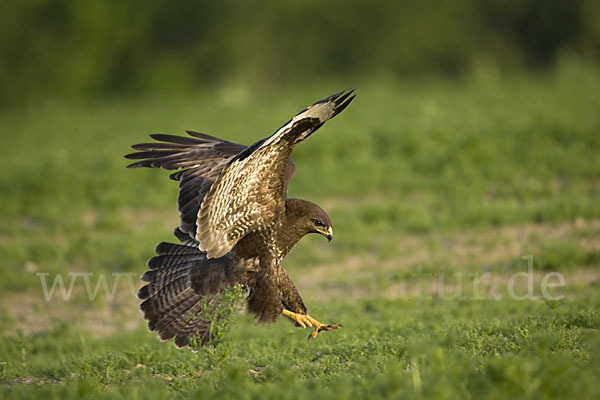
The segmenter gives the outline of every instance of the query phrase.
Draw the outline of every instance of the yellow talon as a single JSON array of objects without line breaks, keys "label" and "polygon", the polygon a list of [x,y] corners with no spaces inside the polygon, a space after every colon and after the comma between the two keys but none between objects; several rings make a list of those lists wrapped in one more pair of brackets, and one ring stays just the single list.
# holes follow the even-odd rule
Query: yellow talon
[{"label": "yellow talon", "polygon": [[301,314],[290,311],[286,309],[283,309],[282,314],[293,320],[297,323],[303,328],[306,328],[307,326],[316,328],[310,333],[308,340],[313,339],[317,336],[319,332],[324,331],[328,331],[340,328],[343,325],[337,324],[325,324],[321,323],[310,316],[306,314]]}]

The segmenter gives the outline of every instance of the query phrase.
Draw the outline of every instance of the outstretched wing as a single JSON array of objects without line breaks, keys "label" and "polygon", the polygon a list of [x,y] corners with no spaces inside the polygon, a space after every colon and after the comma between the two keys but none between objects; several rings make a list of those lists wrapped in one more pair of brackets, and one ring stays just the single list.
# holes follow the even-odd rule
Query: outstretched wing
[{"label": "outstretched wing", "polygon": [[[195,242],[196,234],[196,222],[202,201],[220,172],[234,156],[245,150],[248,146],[228,141],[198,132],[186,131],[192,137],[186,137],[162,134],[149,135],[158,142],[136,144],[131,147],[139,151],[124,156],[129,159],[139,160],[127,166],[127,168],[150,167],[178,171],[170,175],[171,180],[179,181],[179,192],[177,201],[180,220],[179,230]],[[288,159],[286,170],[286,185],[294,174],[295,166],[292,160]],[[183,243],[184,238],[180,237]]]},{"label": "outstretched wing", "polygon": [[275,221],[275,217],[284,210],[287,184],[286,173],[289,158],[294,146],[312,134],[328,120],[341,112],[354,98],[351,90],[337,93],[306,108],[270,136],[257,142],[232,158],[222,170],[202,202],[196,223],[197,227],[196,236],[200,249],[207,252],[209,258],[220,257],[229,252],[238,241],[248,234],[265,228]]},{"label": "outstretched wing", "polygon": [[139,151],[124,156],[129,159],[140,160],[127,166],[128,168],[151,167],[178,171],[170,175],[171,179],[179,181],[178,209],[180,213],[180,230],[188,235],[193,239],[196,235],[196,221],[198,212],[203,199],[220,172],[232,157],[244,150],[247,146],[200,133],[187,131],[191,137],[186,137],[161,134],[154,134],[150,136],[158,142],[137,144],[131,147]]}]

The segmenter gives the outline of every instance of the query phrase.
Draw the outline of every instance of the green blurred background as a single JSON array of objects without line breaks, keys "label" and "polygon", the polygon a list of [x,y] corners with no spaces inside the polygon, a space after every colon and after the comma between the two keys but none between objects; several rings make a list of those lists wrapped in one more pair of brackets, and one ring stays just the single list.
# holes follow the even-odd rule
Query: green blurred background
[{"label": "green blurred background", "polygon": [[600,59],[600,3],[593,0],[506,0],[404,1],[318,0],[266,2],[247,0],[203,1],[134,1],[5,0],[0,3],[0,70],[3,78],[0,88],[0,105],[17,105],[51,99],[81,100],[101,97],[155,93],[194,93],[225,85],[239,85],[262,91],[275,91],[329,78],[347,81],[359,86],[367,79],[420,79],[430,76],[464,77],[482,70],[497,72],[540,71],[550,68],[564,56],[584,59],[597,64]]},{"label": "green blurred background", "polygon": [[[317,1],[132,1],[0,0],[0,397],[49,398],[297,398],[600,398],[600,290],[600,2],[591,0]],[[91,299],[81,279],[75,282],[71,299],[63,300],[59,290],[46,302],[37,273],[48,273],[48,282],[61,275],[69,286],[69,273],[91,273],[92,288],[105,276],[111,286],[114,272],[141,275],[156,243],[174,240],[177,188],[164,171],[124,169],[130,144],[148,141],[148,133],[182,134],[187,128],[248,144],[268,135],[309,103],[351,86],[359,87],[353,104],[293,152],[297,170],[289,188],[290,196],[316,201],[332,216],[336,238],[330,243],[308,234],[283,261],[314,316],[325,322],[342,322],[345,328],[306,343],[306,335],[283,321],[274,326],[257,326],[248,316],[236,318],[220,366],[213,362],[218,353],[177,351],[147,331],[127,282],[123,280],[112,298],[101,294]],[[533,255],[536,300],[517,301],[507,296],[507,283],[512,275],[526,270],[524,255]],[[541,299],[540,282],[552,271],[564,275],[566,285],[552,289],[565,298],[555,301]],[[474,283],[485,272],[494,278],[484,282],[484,300],[468,299]],[[442,298],[439,288],[447,294],[460,290],[468,297]],[[418,272],[428,276],[422,297]]]}]

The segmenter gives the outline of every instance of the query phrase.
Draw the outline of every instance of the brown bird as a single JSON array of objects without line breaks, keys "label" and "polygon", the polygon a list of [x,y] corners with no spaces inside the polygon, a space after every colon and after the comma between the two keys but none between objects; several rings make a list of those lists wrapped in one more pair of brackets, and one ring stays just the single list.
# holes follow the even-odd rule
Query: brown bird
[{"label": "brown bird", "polygon": [[314,338],[321,331],[337,329],[340,325],[323,324],[307,314],[307,308],[290,277],[281,265],[281,261],[297,242],[307,233],[318,233],[332,240],[332,226],[329,216],[317,205],[309,201],[287,198],[287,186],[296,168],[290,156],[294,147],[343,110],[353,100],[352,89],[332,95],[306,108],[286,123],[272,135],[249,146],[242,145],[200,133],[187,131],[189,137],[160,134],[150,136],[159,142],[138,144],[131,147],[139,151],[126,155],[127,159],[140,159],[127,168],[148,167],[178,170],[169,177],[179,182],[178,208],[181,222],[174,232],[181,244],[161,243],[156,246],[156,255],[147,262],[148,269],[141,279],[148,283],[139,290],[140,307],[151,331],[157,331],[161,340],[173,339],[177,347],[189,346],[191,337],[195,336],[204,344],[211,339],[211,317],[205,314],[213,312],[224,288],[240,284],[247,290],[247,309],[261,322],[273,322],[282,314],[294,321],[298,326],[314,328],[309,338]]}]

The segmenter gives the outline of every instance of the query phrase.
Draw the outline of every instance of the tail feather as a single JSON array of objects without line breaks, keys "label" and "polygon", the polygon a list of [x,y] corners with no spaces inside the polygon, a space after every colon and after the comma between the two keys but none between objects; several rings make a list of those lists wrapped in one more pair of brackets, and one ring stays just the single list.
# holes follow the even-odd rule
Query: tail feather
[{"label": "tail feather", "polygon": [[[186,293],[185,298],[169,311],[161,315],[156,321],[156,330],[166,332],[179,331],[187,322],[192,316],[187,315],[189,310],[198,303],[202,301],[202,297],[191,293]],[[187,288],[186,292],[190,292],[192,290]]]},{"label": "tail feather", "polygon": [[[146,299],[158,295],[164,297],[169,297],[169,293],[166,292],[180,287],[182,283],[187,287],[188,286],[186,280],[189,279],[190,267],[189,267],[168,271],[161,275],[153,274],[158,270],[148,270],[141,278],[141,280],[149,283],[141,288],[138,293],[138,299]],[[165,288],[165,293],[160,293],[159,292]]]},{"label": "tail feather", "polygon": [[192,294],[193,292],[186,278],[181,278],[169,284],[169,286],[158,291],[149,297],[140,304],[140,309],[144,314],[144,318],[150,321],[156,319],[169,312]]},{"label": "tail feather", "polygon": [[154,269],[181,265],[185,265],[190,264],[190,262],[206,260],[206,255],[202,253],[198,254],[186,254],[166,255],[162,255],[156,256],[148,260],[147,265],[150,269]]},{"label": "tail feather", "polygon": [[182,333],[175,335],[174,342],[175,346],[179,348],[184,347],[190,344],[189,338],[190,338],[192,332],[202,332],[199,335],[199,339],[203,344],[207,342],[209,338],[210,326],[210,322],[206,320],[199,319],[194,322],[190,322],[182,331]]},{"label": "tail feather", "polygon": [[[165,242],[161,242],[156,246],[155,251],[158,256],[165,255],[177,255],[181,254],[190,255],[201,255],[204,253],[197,251],[199,250],[191,246],[174,244]],[[157,257],[153,257],[152,259]]]},{"label": "tail feather", "polygon": [[[203,345],[209,338],[210,326],[211,322],[205,318],[191,318],[175,337],[175,345],[178,347],[183,347],[189,344],[189,337],[195,332],[203,332],[198,336]],[[188,314],[201,313],[204,304],[199,303],[187,312]],[[213,306],[210,302],[208,303],[207,308]]]},{"label": "tail feather", "polygon": [[[162,282],[167,279],[175,276],[179,276],[183,274],[189,273],[189,270],[194,266],[187,264],[176,264],[176,265],[154,269],[147,270],[140,278],[142,281],[156,284],[158,282]],[[147,298],[148,296],[143,297]]]},{"label": "tail feather", "polygon": [[[199,325],[199,323],[204,323],[208,327],[210,326],[210,322],[203,313],[204,308],[212,306],[212,300],[209,301],[207,306],[204,299],[200,298],[195,300],[191,298],[184,306],[182,303],[182,312],[169,320],[169,316],[165,316],[164,320],[158,323],[159,325],[163,324],[169,328],[162,330],[169,339],[178,336],[183,336],[190,337],[195,331],[188,328],[190,327]],[[201,332],[201,337],[203,337],[206,332]],[[164,339],[162,335],[160,339]],[[202,340],[203,344],[206,341]]]},{"label": "tail feather", "polygon": [[[180,347],[189,345],[191,336],[197,335],[203,344],[210,339],[210,315],[203,315],[205,311],[209,313],[214,309],[222,285],[227,275],[228,259],[219,260],[215,259],[208,260],[205,253],[199,250],[194,243],[186,240],[186,244],[175,244],[163,242],[156,246],[156,256],[150,259],[147,264],[149,268],[142,276],[142,281],[149,282],[138,291],[138,298],[144,301],[140,304],[140,309],[148,323],[149,330],[156,331],[161,340],[175,339],[175,346]],[[176,230],[175,235],[187,239],[188,235]]]}]

